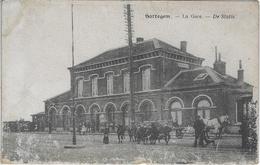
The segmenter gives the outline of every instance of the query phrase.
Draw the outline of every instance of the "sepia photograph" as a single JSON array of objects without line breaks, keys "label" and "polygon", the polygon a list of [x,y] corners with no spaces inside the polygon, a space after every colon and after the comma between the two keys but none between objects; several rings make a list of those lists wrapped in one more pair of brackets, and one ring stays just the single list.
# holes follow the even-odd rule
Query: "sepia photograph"
[{"label": "sepia photograph", "polygon": [[259,121],[258,116],[259,86],[259,9],[257,1],[98,1],[76,0],[1,0],[1,164],[22,164],[27,163],[62,164],[66,163],[81,164],[258,164],[258,145]]}]

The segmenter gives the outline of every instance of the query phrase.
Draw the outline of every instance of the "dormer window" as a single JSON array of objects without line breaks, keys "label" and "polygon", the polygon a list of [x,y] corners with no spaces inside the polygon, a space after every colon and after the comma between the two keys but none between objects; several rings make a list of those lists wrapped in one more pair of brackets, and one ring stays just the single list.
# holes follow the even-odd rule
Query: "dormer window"
[{"label": "dormer window", "polygon": [[150,76],[151,68],[150,67],[143,70],[142,71],[142,88],[144,91],[149,90],[150,90]]},{"label": "dormer window", "polygon": [[196,78],[195,77],[193,81],[202,80],[203,80],[209,75],[206,73],[203,73],[199,74]]},{"label": "dormer window", "polygon": [[107,95],[109,95],[113,94],[113,74],[108,74],[107,77]]}]

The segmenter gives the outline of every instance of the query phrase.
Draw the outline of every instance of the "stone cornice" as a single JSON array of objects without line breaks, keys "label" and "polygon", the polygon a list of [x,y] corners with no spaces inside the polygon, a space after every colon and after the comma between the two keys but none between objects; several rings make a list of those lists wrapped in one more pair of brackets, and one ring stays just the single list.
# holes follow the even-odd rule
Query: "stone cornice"
[{"label": "stone cornice", "polygon": [[[180,62],[189,63],[187,64],[201,65],[201,64],[204,59],[202,58],[189,56],[184,54],[175,54],[162,49],[163,48],[158,48],[158,49],[140,54],[136,55],[133,56],[133,60],[136,61],[144,60],[156,57],[166,57],[177,61]],[[79,67],[75,66],[75,71],[76,73],[81,72],[100,69],[104,68],[118,65],[123,64],[127,64],[128,62],[128,56],[121,58],[116,58],[112,60],[100,62],[101,63],[96,63],[89,65]],[[70,66],[69,70],[73,69]],[[159,53],[162,52],[164,53]]]}]

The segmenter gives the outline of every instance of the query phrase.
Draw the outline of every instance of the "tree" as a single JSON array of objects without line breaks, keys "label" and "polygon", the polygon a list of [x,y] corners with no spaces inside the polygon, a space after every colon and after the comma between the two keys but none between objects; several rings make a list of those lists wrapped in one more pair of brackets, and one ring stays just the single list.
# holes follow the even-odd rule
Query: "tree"
[{"label": "tree", "polygon": [[248,108],[248,141],[247,139],[248,143],[248,149],[255,152],[257,149],[257,121],[258,121],[257,119],[258,117],[256,109],[257,109],[257,102],[250,102]]}]

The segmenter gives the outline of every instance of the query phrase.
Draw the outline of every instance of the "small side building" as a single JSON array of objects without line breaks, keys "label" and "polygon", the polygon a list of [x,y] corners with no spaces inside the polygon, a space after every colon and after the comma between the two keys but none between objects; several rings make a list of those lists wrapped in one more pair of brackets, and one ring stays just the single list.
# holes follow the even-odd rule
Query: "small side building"
[{"label": "small side building", "polygon": [[47,119],[45,113],[46,112],[40,112],[38,113],[30,115],[32,116],[32,120],[33,126],[34,127],[33,130],[36,131],[45,131],[47,129],[48,125]]}]

